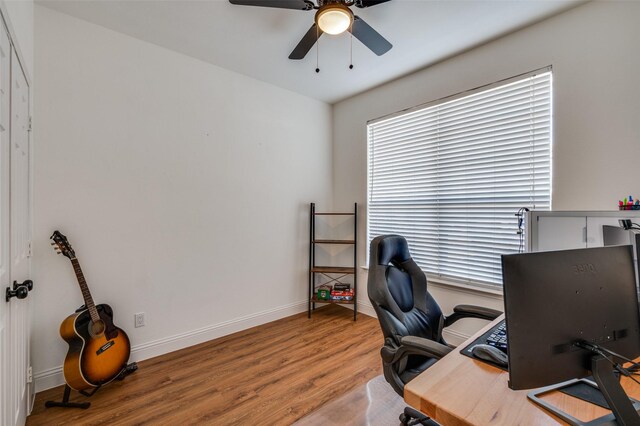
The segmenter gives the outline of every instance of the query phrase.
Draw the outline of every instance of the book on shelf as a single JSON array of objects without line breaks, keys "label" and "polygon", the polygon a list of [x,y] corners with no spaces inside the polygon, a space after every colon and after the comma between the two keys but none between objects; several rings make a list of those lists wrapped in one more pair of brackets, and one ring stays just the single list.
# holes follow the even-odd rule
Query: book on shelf
[{"label": "book on shelf", "polygon": [[330,296],[332,300],[343,300],[347,301],[352,300],[354,296],[354,292],[353,290],[339,291],[335,289],[331,291]]},{"label": "book on shelf", "polygon": [[350,284],[346,283],[337,283],[333,286],[333,290],[340,291],[345,291],[350,290],[351,286]]}]

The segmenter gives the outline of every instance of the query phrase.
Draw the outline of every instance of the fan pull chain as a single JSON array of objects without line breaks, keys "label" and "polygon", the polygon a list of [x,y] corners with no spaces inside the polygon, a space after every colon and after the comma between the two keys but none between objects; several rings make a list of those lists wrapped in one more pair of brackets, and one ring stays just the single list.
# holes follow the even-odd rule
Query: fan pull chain
[{"label": "fan pull chain", "polygon": [[352,70],[353,68],[353,31],[352,33],[353,27],[353,22],[352,22],[350,27],[350,62],[349,69]]},{"label": "fan pull chain", "polygon": [[319,65],[319,26],[316,25],[316,67],[315,72],[318,73],[320,72]]}]

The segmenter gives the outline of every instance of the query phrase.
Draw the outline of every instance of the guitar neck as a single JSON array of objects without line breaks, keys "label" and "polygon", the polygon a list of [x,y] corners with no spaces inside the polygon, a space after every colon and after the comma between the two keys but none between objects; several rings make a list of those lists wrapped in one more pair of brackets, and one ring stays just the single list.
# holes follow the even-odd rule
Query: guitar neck
[{"label": "guitar neck", "polygon": [[89,312],[92,321],[95,322],[99,321],[100,318],[96,307],[83,274],[82,270],[79,263],[78,259],[74,257],[71,260],[83,297],[85,305]]}]

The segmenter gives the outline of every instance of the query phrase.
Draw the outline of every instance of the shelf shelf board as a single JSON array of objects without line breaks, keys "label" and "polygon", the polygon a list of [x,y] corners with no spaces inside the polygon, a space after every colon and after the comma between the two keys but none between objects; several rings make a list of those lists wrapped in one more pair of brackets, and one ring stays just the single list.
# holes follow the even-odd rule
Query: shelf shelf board
[{"label": "shelf shelf board", "polygon": [[320,212],[318,213],[314,213],[314,215],[319,216],[334,216],[332,215],[338,216],[342,215],[343,216],[352,216],[356,213],[350,212],[343,212],[345,213],[339,212]]},{"label": "shelf shelf board", "polygon": [[343,240],[323,239],[317,239],[312,242],[315,244],[351,244],[351,245],[355,244],[355,240]]},{"label": "shelf shelf board", "polygon": [[352,305],[354,304],[354,300],[323,300],[319,299],[318,300],[316,296],[312,297],[311,302],[316,303],[338,304],[343,304]]},{"label": "shelf shelf board", "polygon": [[325,266],[315,266],[311,268],[311,272],[321,273],[325,273],[348,274],[355,274],[355,267],[347,267]]}]

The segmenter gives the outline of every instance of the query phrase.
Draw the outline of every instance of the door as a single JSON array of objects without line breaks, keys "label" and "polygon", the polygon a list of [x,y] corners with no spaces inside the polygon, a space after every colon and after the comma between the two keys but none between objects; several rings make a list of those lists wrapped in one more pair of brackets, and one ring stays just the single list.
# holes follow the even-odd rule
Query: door
[{"label": "door", "polygon": [[[11,237],[11,281],[21,283],[29,279],[30,271],[31,220],[30,197],[30,154],[29,113],[29,89],[23,72],[14,50],[11,50],[11,117],[10,121],[11,157],[10,219]],[[10,317],[11,353],[9,361],[13,375],[16,424],[23,424],[29,411],[31,385],[27,384],[31,382],[30,365],[30,350],[29,298],[21,300],[14,298],[10,307]]]},{"label": "door", "polygon": [[[10,224],[9,220],[10,202],[10,151],[9,128],[10,114],[9,110],[10,102],[10,50],[8,37],[0,24],[0,287],[3,297],[5,292],[5,288],[11,284],[10,263]],[[0,425],[11,424],[9,411],[11,390],[10,370],[8,360],[9,356],[8,331],[9,304],[0,299]]]},{"label": "door", "polygon": [[[1,286],[4,297],[6,287],[13,289],[13,282],[21,283],[27,280],[30,274],[31,207],[30,192],[30,169],[29,88],[17,57],[11,48],[5,31],[0,31],[0,136],[2,157],[0,175],[2,180],[0,193],[2,248],[0,255],[2,280]],[[23,425],[30,409],[31,393],[30,350],[29,298],[23,299],[14,297],[7,301],[1,299],[0,322],[0,373],[2,377],[0,391],[1,416],[0,421],[2,425]]]}]

